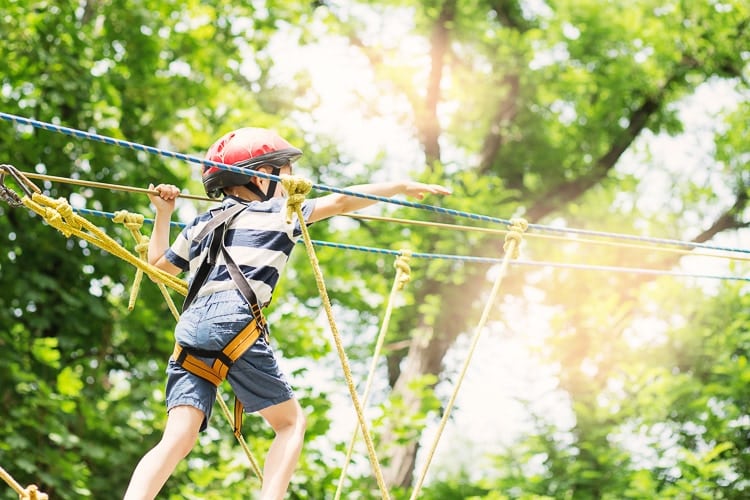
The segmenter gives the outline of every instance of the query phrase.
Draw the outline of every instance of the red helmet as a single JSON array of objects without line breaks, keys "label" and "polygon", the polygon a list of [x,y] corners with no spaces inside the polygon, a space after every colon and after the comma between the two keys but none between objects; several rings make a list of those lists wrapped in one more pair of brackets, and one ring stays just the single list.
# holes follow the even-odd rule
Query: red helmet
[{"label": "red helmet", "polygon": [[[274,132],[266,129],[246,127],[228,133],[216,141],[209,149],[206,155],[207,160],[250,169],[256,169],[262,166],[272,166],[272,175],[278,175],[282,167],[295,161],[302,155],[302,151],[294,147]],[[246,186],[265,200],[270,198],[275,191],[276,180],[272,180],[266,192],[260,191],[256,185],[250,182],[251,176],[230,171],[214,166],[203,165],[202,172],[202,180],[208,197],[217,198],[221,197],[223,188],[233,186]]]}]

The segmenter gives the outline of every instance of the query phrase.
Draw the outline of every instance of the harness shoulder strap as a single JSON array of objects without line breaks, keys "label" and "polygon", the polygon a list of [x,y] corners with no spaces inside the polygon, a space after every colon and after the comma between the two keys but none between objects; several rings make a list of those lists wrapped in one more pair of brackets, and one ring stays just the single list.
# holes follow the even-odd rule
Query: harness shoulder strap
[{"label": "harness shoulder strap", "polygon": [[210,246],[205,259],[203,260],[189,286],[182,310],[185,311],[195,298],[198,292],[205,282],[211,269],[215,263],[218,250],[222,246],[225,227],[230,223],[232,219],[245,209],[246,205],[237,204],[223,210],[217,214],[213,215],[211,219],[198,234],[195,239],[201,243],[210,233],[212,236]]},{"label": "harness shoulder strap", "polygon": [[[211,242],[206,256],[190,284],[183,306],[183,311],[188,308],[205,282],[211,269],[215,266],[218,252],[221,251],[231,278],[250,307],[254,318],[234,339],[220,351],[205,351],[176,344],[173,359],[189,372],[206,380],[217,386],[225,379],[229,370],[236,360],[249,348],[253,345],[260,335],[268,335],[268,330],[255,294],[241,270],[230,254],[224,242],[225,231],[235,216],[244,210],[246,206],[238,204],[223,210],[212,218],[197,235],[196,240],[201,242],[211,233]],[[233,434],[240,437],[244,408],[240,400],[235,397]],[[196,356],[215,357],[213,365],[209,366]]]},{"label": "harness shoulder strap", "polygon": [[245,276],[228,251],[222,237],[221,239],[221,249],[229,274],[248,304],[251,308],[253,314],[256,319],[261,316],[261,308],[258,302],[257,297]]}]

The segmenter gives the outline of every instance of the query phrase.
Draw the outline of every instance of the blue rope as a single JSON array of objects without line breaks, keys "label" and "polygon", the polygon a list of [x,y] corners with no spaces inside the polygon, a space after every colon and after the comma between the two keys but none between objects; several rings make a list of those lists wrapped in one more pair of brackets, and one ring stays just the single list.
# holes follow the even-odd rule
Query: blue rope
[{"label": "blue rope", "polygon": [[[279,181],[281,177],[263,172],[225,164],[189,155],[174,152],[97,134],[83,131],[6,113],[0,111],[0,119],[17,124],[30,126],[79,138],[92,140],[156,155],[219,168],[246,175]],[[529,229],[560,234],[578,235],[675,246],[692,249],[698,248],[739,253],[750,253],[750,249],[736,248],[710,244],[624,234],[572,228],[560,228],[538,224],[529,224]],[[466,212],[392,198],[366,194],[321,184],[312,184],[314,189],[358,197],[375,201],[399,205],[474,220],[507,225],[511,224],[510,220]]]},{"label": "blue rope", "polygon": [[[744,281],[750,281],[750,277],[700,274],[687,273],[640,268],[579,264],[560,263],[541,261],[527,261],[513,260],[510,265],[542,267],[564,268],[580,270],[616,272],[651,275],[658,275],[687,278]],[[411,252],[410,256],[417,258],[439,260],[452,260],[473,263],[496,264],[502,263],[503,259],[497,258],[470,256],[462,256],[449,254]],[[368,253],[393,256],[401,256],[401,251],[372,247],[323,241],[319,240],[311,240],[315,246],[358,251]],[[73,208],[74,212],[84,215],[102,216],[113,219],[116,214],[88,209]],[[184,228],[187,224],[173,221],[169,224],[174,227]],[[144,218],[144,223],[153,224],[153,219]]]}]

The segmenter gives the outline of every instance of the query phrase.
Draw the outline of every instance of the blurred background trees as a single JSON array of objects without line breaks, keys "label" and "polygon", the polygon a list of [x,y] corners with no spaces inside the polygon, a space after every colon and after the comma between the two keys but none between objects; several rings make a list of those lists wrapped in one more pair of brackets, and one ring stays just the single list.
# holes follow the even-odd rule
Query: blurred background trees
[{"label": "blurred background trees", "polygon": [[[223,132],[245,125],[275,128],[305,152],[297,173],[334,186],[409,176],[450,186],[454,195],[425,202],[503,218],[520,215],[535,223],[748,247],[748,59],[750,11],[744,2],[641,0],[623,5],[605,0],[468,2],[288,2],[156,1],[3,2],[0,11],[0,111],[198,156]],[[460,398],[448,450],[483,445],[470,459],[438,456],[423,498],[744,498],[748,490],[748,291],[746,283],[513,266],[482,345],[502,359],[512,347],[523,360],[494,370],[476,366],[478,376],[466,382],[493,403]],[[145,283],[134,312],[126,309],[133,268],[85,243],[64,238],[27,211],[0,204],[0,247],[0,464],[24,484],[36,482],[54,498],[119,496],[138,458],[158,439],[163,423],[163,369],[171,351],[173,322],[156,288]],[[445,260],[415,260],[412,278],[392,319],[387,354],[370,411],[379,452],[394,498],[407,497],[420,463],[420,450],[429,440],[488,292],[493,269],[489,265]],[[291,498],[332,498],[354,417],[318,315],[320,300],[303,251],[297,252],[269,313],[275,340],[311,419],[307,442]],[[202,193],[193,165],[5,122],[0,123],[1,161],[27,171],[143,187],[150,182],[171,182]],[[363,380],[393,274],[391,258],[321,247],[319,256],[356,374]],[[494,257],[503,255],[500,235],[342,218],[311,228],[316,239],[398,250]],[[249,498],[258,487],[218,411],[200,445],[165,487],[164,498]],[[746,258],[720,259],[640,248],[537,239],[530,234],[523,245],[524,259],[747,275]],[[146,197],[43,182],[44,192],[96,210],[150,212]],[[378,498],[366,457],[360,452],[346,484],[347,498]],[[481,414],[501,416],[511,411],[522,423],[507,442],[497,442],[498,429],[471,427]],[[262,457],[271,432],[260,420],[248,417],[245,432],[251,447]],[[403,218],[462,224],[467,222],[416,210],[381,206],[378,213]],[[104,220],[97,223],[132,248],[128,232]],[[206,206],[182,202],[183,219]]]}]

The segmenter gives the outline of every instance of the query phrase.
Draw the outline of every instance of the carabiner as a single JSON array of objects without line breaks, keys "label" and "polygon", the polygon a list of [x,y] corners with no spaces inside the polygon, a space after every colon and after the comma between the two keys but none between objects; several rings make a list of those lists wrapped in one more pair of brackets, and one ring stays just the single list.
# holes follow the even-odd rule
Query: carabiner
[{"label": "carabiner", "polygon": [[[41,193],[41,190],[12,165],[2,164],[0,166],[0,170],[4,170],[13,177],[16,183],[23,191],[25,195],[30,197],[35,193]],[[3,182],[0,182],[7,192],[8,188],[4,186],[4,177],[6,174],[2,174]]]},{"label": "carabiner", "polygon": [[0,165],[0,188],[0,198],[7,202],[11,207],[18,207],[23,205],[20,197],[13,191],[5,185],[5,178],[7,174],[12,172],[13,167],[9,165]]}]

